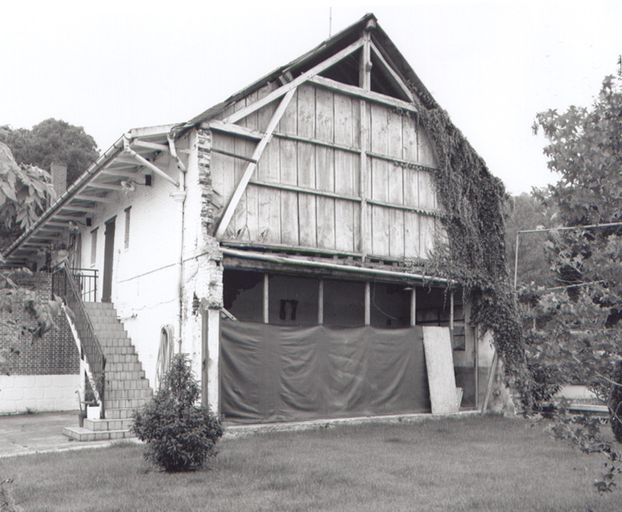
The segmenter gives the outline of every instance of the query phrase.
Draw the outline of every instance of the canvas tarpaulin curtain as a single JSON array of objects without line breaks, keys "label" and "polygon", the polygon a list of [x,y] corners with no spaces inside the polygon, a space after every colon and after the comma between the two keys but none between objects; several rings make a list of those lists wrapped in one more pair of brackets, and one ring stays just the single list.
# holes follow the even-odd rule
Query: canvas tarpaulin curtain
[{"label": "canvas tarpaulin curtain", "polygon": [[221,324],[221,384],[222,412],[227,420],[242,422],[264,422],[419,412],[430,412],[430,405],[421,328],[383,329],[369,327],[339,328],[322,326],[296,327],[224,320]]}]

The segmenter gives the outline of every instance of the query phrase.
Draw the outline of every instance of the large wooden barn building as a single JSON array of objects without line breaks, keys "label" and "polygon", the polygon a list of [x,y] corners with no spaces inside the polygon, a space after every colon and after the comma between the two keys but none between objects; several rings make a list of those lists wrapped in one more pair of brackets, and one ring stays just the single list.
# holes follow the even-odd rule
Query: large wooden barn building
[{"label": "large wooden barn building", "polygon": [[423,276],[424,265],[434,247],[445,236],[435,184],[435,150],[418,120],[418,112],[438,105],[371,14],[315,48],[185,123],[129,130],[66,190],[32,227],[4,253],[9,262],[46,268],[63,261],[54,278],[54,292],[64,297],[84,361],[81,366],[103,407],[102,421],[124,421],[155,389],[173,352],[188,352],[202,381],[205,400],[229,421],[262,422],[424,412],[431,411],[429,380],[424,354],[423,327],[444,326],[451,337],[455,384],[463,390],[462,409],[479,407],[484,369],[490,363],[489,344],[470,324],[470,305],[459,289],[451,290],[444,279]]}]

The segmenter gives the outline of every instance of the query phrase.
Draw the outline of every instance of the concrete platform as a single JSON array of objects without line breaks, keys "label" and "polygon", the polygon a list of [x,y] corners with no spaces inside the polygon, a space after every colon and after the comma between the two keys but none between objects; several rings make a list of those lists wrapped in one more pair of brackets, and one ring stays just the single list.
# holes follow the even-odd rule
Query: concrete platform
[{"label": "concrete platform", "polygon": [[86,442],[80,442],[73,441],[63,435],[63,429],[68,426],[78,427],[78,411],[69,412],[30,414],[31,415],[0,416],[0,458],[23,455],[109,446],[114,441],[108,440],[101,440]]}]

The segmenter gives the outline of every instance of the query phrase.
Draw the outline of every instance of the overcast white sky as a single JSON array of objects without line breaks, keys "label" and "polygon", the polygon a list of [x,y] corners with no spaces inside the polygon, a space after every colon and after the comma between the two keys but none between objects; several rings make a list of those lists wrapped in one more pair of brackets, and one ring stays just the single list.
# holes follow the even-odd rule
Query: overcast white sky
[{"label": "overcast white sky", "polygon": [[554,180],[541,153],[543,142],[530,131],[537,112],[550,108],[564,109],[571,104],[590,105],[605,75],[617,72],[617,57],[622,51],[622,2],[618,0],[563,1],[443,0],[411,0],[405,4],[315,1],[300,3],[258,2],[170,0],[89,2],[20,0],[3,4],[0,19],[0,124],[27,128],[51,116],[85,127],[104,151],[128,128],[185,121],[266,73],[298,56],[327,37],[331,4],[333,34],[372,11],[437,100],[512,193],[525,192]]}]

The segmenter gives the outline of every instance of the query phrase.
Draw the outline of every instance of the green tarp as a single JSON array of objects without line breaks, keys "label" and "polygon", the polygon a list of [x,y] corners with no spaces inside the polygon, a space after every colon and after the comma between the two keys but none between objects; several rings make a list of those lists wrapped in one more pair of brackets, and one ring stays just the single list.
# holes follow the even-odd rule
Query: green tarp
[{"label": "green tarp", "polygon": [[226,321],[221,322],[221,382],[222,412],[226,419],[239,422],[266,422],[419,412],[430,412],[430,405],[421,328],[383,329],[369,327],[351,328],[336,328],[323,326],[303,327],[289,327],[247,322]]}]

